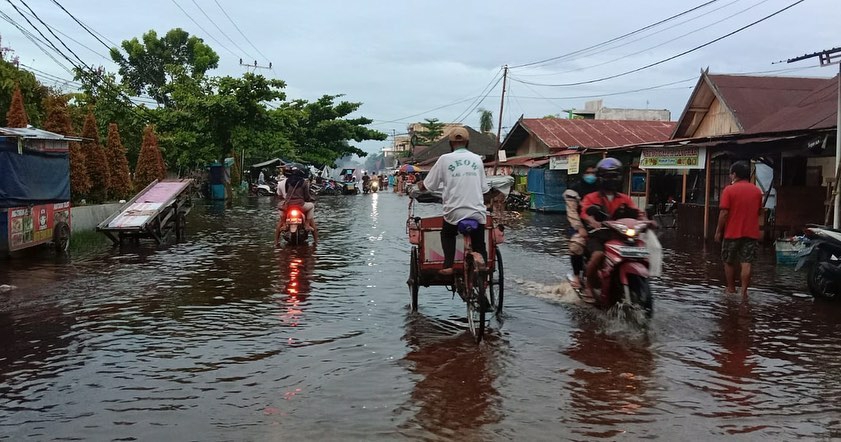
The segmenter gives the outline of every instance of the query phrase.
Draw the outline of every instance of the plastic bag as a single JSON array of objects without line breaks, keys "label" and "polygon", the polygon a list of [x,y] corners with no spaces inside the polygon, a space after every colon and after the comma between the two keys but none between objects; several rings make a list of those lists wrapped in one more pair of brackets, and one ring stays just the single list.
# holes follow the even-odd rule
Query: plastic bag
[{"label": "plastic bag", "polygon": [[662,246],[655,232],[651,229],[645,231],[646,236],[645,240],[647,249],[649,253],[649,273],[650,277],[660,277],[662,273]]}]

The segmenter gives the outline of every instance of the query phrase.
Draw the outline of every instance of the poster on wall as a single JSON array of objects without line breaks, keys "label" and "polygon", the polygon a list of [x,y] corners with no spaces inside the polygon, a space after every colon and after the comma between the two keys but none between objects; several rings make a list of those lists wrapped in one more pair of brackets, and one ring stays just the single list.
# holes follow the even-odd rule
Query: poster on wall
[{"label": "poster on wall", "polygon": [[569,169],[569,156],[553,156],[549,158],[549,170],[565,170]]},{"label": "poster on wall", "polygon": [[680,148],[656,148],[642,149],[639,168],[643,169],[703,169],[706,162],[706,148],[702,147],[682,147]]},{"label": "poster on wall", "polygon": [[568,174],[573,175],[578,174],[580,165],[580,154],[573,154],[568,156]]}]

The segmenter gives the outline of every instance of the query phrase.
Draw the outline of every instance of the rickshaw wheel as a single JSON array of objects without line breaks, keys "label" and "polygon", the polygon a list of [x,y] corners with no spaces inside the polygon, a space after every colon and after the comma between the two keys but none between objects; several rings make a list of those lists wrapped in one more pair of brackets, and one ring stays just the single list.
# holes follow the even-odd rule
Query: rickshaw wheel
[{"label": "rickshaw wheel", "polygon": [[[497,315],[502,314],[504,294],[504,269],[502,256],[498,247],[495,247],[496,264],[497,270],[496,272],[498,276],[495,284],[493,280],[493,274],[490,275],[489,280],[489,290],[491,306]],[[494,285],[498,287],[495,291]]]},{"label": "rickshaw wheel", "polygon": [[60,222],[55,226],[54,231],[54,236],[53,241],[56,252],[60,253],[64,253],[68,251],[69,247],[70,239],[71,232],[69,227],[65,222]]},{"label": "rickshaw wheel", "polygon": [[418,264],[418,252],[417,247],[412,247],[411,253],[409,278],[407,282],[410,291],[411,299],[411,311],[416,312],[418,308],[419,277]]},{"label": "rickshaw wheel", "polygon": [[470,286],[467,301],[466,301],[468,325],[475,339],[477,344],[482,342],[484,335],[486,324],[486,311],[489,310],[488,300],[485,294],[485,288],[482,273],[474,270],[472,262],[468,262],[470,258],[465,258],[465,265],[467,268],[465,272],[465,279],[472,276],[473,280],[472,284],[465,284],[465,287]]}]

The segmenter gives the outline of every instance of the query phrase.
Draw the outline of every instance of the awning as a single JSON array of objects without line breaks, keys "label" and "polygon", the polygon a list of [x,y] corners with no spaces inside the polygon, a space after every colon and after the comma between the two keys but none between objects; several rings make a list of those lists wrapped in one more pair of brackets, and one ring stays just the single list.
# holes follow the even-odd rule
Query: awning
[{"label": "awning", "polygon": [[287,162],[283,160],[278,158],[274,158],[276,159],[269,160],[264,162],[251,165],[250,168],[255,169],[257,169],[272,166],[281,166]]}]

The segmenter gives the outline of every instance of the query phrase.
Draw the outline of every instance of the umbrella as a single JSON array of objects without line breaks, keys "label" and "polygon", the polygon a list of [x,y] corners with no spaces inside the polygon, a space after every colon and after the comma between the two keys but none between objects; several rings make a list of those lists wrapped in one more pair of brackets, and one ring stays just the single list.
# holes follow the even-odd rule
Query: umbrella
[{"label": "umbrella", "polygon": [[424,171],[420,168],[416,166],[409,164],[404,164],[398,169],[400,172],[409,173],[421,172]]}]

